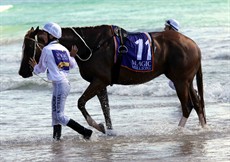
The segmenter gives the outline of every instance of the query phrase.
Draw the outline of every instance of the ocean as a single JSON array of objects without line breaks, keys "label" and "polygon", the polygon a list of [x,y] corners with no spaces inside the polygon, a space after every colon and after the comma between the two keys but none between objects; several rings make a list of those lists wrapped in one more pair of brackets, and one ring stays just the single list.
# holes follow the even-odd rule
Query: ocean
[{"label": "ocean", "polygon": [[[177,0],[118,0],[114,1],[98,0],[65,0],[61,1],[51,0],[42,0],[38,1],[28,0],[1,0],[0,5],[0,73],[1,82],[0,89],[0,161],[56,161],[60,162],[81,161],[101,161],[105,162],[130,161],[175,161],[179,162],[186,161],[205,161],[209,162],[216,161],[230,161],[230,78],[230,0],[195,0],[191,1]],[[205,103],[207,120],[207,128],[201,128],[195,111],[192,111],[184,129],[178,128],[181,112],[180,104],[175,91],[169,87],[167,78],[163,75],[145,84],[130,86],[113,85],[108,87],[111,115],[115,136],[107,136],[92,128],[94,130],[91,140],[87,141],[68,127],[63,127],[63,137],[60,142],[52,141],[51,112],[51,98],[52,86],[37,76],[25,79],[18,75],[22,52],[23,37],[30,28],[38,26],[42,28],[44,24],[51,21],[59,24],[63,27],[74,27],[95,26],[104,24],[117,25],[131,32],[163,31],[165,20],[170,18],[177,19],[180,23],[180,32],[194,40],[201,47]],[[82,79],[77,68],[71,71],[69,77],[72,89],[66,104],[66,115],[90,129],[77,107],[77,101],[89,83]],[[98,123],[105,121],[96,96],[86,104],[87,110]],[[39,75],[45,78],[45,74]]]}]

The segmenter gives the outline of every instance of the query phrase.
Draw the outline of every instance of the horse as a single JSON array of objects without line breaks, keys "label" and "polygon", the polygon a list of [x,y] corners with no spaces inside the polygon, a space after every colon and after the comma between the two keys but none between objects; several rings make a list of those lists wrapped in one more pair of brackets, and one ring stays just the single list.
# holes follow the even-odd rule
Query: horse
[{"label": "horse", "polygon": [[[120,63],[125,53],[124,48],[125,37],[136,33],[127,32],[124,28],[116,27],[120,30],[115,30],[114,26],[110,25],[97,25],[99,26],[81,27],[66,27],[62,28],[62,36],[58,41],[69,50],[71,50],[72,45],[77,45],[78,49],[79,49],[75,59],[78,65],[80,74],[82,78],[90,83],[78,100],[77,104],[78,108],[81,112],[89,125],[101,132],[106,134],[106,129],[102,123],[97,123],[90,115],[85,108],[86,102],[95,96],[99,99],[105,120],[107,131],[113,130],[110,114],[110,109],[107,91],[107,86],[115,84],[124,85],[133,85],[145,83],[163,74],[173,82],[176,90],[177,95],[181,104],[182,112],[182,116],[177,126],[184,127],[189,116],[193,108],[194,108],[198,116],[199,122],[203,128],[206,124],[206,119],[203,92],[203,83],[201,59],[201,51],[197,44],[190,38],[178,32],[173,31],[147,32],[151,39],[151,43],[148,45],[152,48],[153,66],[151,71],[137,71],[124,67]],[[45,32],[37,27],[36,29],[32,27],[26,34],[24,37],[22,57],[19,73],[23,78],[27,78],[33,76],[31,68],[28,63],[30,58],[34,57],[38,63],[44,45]],[[116,40],[118,33],[121,41],[120,49],[118,50]],[[196,76],[197,90],[194,90],[193,81]],[[120,50],[120,55],[116,56],[115,51]]]}]

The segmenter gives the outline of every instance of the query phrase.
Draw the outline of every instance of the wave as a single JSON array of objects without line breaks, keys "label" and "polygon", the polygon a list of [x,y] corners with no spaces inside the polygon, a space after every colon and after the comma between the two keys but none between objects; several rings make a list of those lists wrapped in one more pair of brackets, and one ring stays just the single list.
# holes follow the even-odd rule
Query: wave
[{"label": "wave", "polygon": [[22,90],[20,91],[27,90],[33,90],[46,91],[47,89],[48,88],[52,86],[50,85],[49,84],[45,82],[41,82],[40,80],[33,80],[29,79],[31,80],[16,81],[18,80],[9,80],[1,81],[0,93],[1,92],[5,91],[18,90]]},{"label": "wave", "polygon": [[2,37],[0,41],[1,46],[11,45],[14,44],[18,44],[22,45],[23,43],[23,36],[18,36],[20,37],[16,37],[12,38],[14,37],[4,38]]},{"label": "wave", "polygon": [[0,12],[3,12],[9,10],[11,8],[13,8],[13,5],[0,5]]},{"label": "wave", "polygon": [[[144,84],[136,85],[115,85],[106,87],[109,95],[126,96],[141,96],[161,98],[164,97],[173,97],[177,98],[176,91],[170,88],[169,84],[169,80],[165,77],[162,76],[155,80],[153,80]],[[44,81],[42,79],[35,76],[28,79],[25,79],[16,77],[15,79],[10,78],[6,77],[2,77],[0,89],[0,92],[7,91],[15,91],[13,90],[22,91],[26,90],[47,91],[47,89],[52,89],[52,84]],[[213,102],[230,103],[230,91],[227,91],[230,87],[226,82],[222,83],[213,83],[204,83],[204,90],[205,102]],[[69,78],[71,86],[71,93],[77,94],[81,94],[85,91],[89,84],[89,83],[84,80],[80,78],[79,74],[70,74]],[[45,75],[40,75],[44,78],[46,78]],[[194,88],[197,89],[197,88],[194,84]]]},{"label": "wave", "polygon": [[214,57],[213,59],[218,60],[230,60],[230,56],[229,53],[224,53],[226,54],[219,55]]}]

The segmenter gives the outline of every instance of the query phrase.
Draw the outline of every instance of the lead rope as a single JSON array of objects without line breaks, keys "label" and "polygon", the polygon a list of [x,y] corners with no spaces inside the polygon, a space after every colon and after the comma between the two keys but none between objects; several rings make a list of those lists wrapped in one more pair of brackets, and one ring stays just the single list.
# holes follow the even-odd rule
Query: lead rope
[{"label": "lead rope", "polygon": [[86,43],[82,37],[71,27],[69,28],[72,29],[72,30],[81,40],[88,49],[89,49],[90,53],[89,57],[85,59],[82,59],[79,55],[75,55],[82,61],[87,61],[91,58],[92,54],[92,50],[91,49]]},{"label": "lead rope", "polygon": [[47,80],[44,78],[33,72],[32,73],[44,81],[48,83],[53,83],[51,81]]}]

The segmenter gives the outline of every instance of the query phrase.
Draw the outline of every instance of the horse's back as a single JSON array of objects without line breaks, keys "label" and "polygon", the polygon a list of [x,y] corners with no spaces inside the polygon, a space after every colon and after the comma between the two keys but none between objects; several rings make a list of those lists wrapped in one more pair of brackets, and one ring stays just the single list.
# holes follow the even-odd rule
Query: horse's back
[{"label": "horse's back", "polygon": [[164,54],[163,56],[167,59],[169,56],[170,58],[174,57],[175,59],[172,60],[177,61],[176,59],[189,59],[191,60],[196,59],[200,59],[201,57],[201,53],[199,48],[197,44],[190,38],[178,32],[172,31],[165,31],[163,32],[156,33],[154,34],[158,36],[153,37],[156,41],[156,45],[158,45],[158,48],[164,52]]},{"label": "horse's back", "polygon": [[190,75],[192,79],[193,78],[198,69],[201,65],[201,53],[199,48],[197,44],[190,38],[180,33],[173,31],[165,31],[164,33],[163,31],[159,37],[160,38],[156,38],[162,51],[161,52],[161,57],[165,58],[164,62],[164,66],[166,75],[170,77],[170,78],[174,76],[181,76],[177,78],[184,78]]}]

